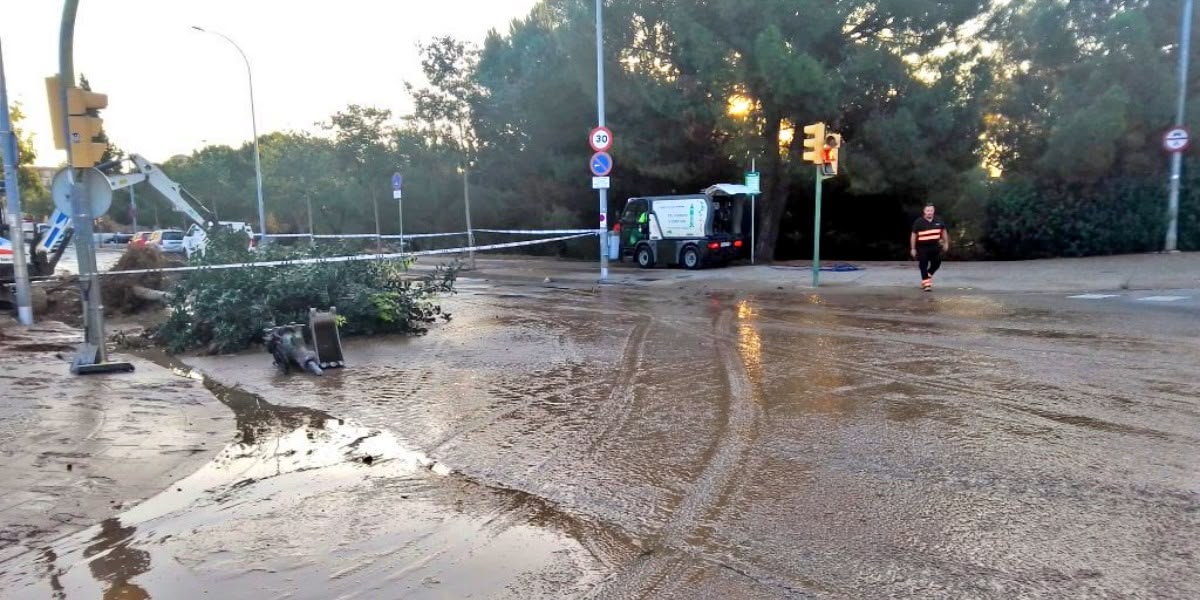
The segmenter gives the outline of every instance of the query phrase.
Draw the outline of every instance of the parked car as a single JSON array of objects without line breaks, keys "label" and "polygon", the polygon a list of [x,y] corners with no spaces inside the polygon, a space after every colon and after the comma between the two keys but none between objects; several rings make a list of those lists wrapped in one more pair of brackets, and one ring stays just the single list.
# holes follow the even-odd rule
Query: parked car
[{"label": "parked car", "polygon": [[[189,258],[198,253],[203,256],[207,243],[208,232],[200,226],[193,224],[185,235],[183,244],[184,250]],[[245,233],[247,237],[248,249],[252,250],[256,247],[255,235],[250,225],[244,222],[221,221],[215,226],[227,228],[236,231]]]},{"label": "parked car", "polygon": [[184,253],[184,232],[176,229],[156,230],[147,242],[147,245],[159,248],[159,250],[165,253]]},{"label": "parked car", "polygon": [[146,231],[144,232],[138,232],[134,234],[128,243],[129,246],[134,247],[138,247],[145,246],[149,241],[153,234],[153,232]]}]

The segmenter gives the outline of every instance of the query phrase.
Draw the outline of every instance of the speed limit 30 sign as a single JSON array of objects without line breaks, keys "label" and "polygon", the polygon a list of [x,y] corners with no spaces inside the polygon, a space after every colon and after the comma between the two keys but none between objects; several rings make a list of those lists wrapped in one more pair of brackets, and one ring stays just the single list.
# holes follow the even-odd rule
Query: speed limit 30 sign
[{"label": "speed limit 30 sign", "polygon": [[1163,140],[1163,147],[1167,152],[1174,153],[1184,152],[1190,145],[1190,135],[1187,129],[1181,127],[1177,127],[1171,129],[1164,133]]},{"label": "speed limit 30 sign", "polygon": [[599,126],[592,130],[589,136],[589,142],[594,152],[606,152],[612,147],[613,139],[612,133],[607,127]]}]

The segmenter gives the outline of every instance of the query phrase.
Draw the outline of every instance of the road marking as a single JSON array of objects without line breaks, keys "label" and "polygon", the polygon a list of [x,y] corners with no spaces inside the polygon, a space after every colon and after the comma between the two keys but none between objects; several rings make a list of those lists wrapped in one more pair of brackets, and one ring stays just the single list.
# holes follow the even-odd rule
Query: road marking
[{"label": "road marking", "polygon": [[1119,294],[1083,294],[1079,295],[1069,296],[1069,298],[1076,299],[1104,299],[1116,297],[1119,297]]},{"label": "road marking", "polygon": [[1147,297],[1139,298],[1138,301],[1151,302],[1172,302],[1189,299],[1189,296],[1151,296]]}]

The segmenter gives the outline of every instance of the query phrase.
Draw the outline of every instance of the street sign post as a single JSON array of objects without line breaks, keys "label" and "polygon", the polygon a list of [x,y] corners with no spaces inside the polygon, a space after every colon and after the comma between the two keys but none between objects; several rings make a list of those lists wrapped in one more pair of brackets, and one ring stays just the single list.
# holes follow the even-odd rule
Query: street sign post
[{"label": "street sign post", "polygon": [[756,196],[761,193],[760,180],[760,174],[756,169],[756,161],[752,159],[752,164],[751,171],[745,174],[745,186],[751,189],[751,238],[750,242],[751,250],[751,263],[755,265],[756,249]]},{"label": "street sign post", "polygon": [[392,177],[393,198],[398,202],[400,240],[401,254],[403,254],[406,248],[404,238],[403,215],[402,188],[402,176],[400,172],[395,172]]},{"label": "street sign post", "polygon": [[1174,127],[1163,134],[1163,146],[1164,150],[1170,153],[1178,153],[1187,150],[1190,146],[1190,135],[1187,129],[1183,127]]},{"label": "street sign post", "polygon": [[[592,130],[589,136],[589,143],[595,153],[606,152],[612,147],[613,139],[612,132],[605,127],[606,110],[605,105],[605,69],[603,37],[603,0],[596,0],[595,5],[596,13],[595,31],[596,47],[597,127]],[[599,220],[597,232],[599,236],[600,264],[599,282],[603,283],[608,281],[609,239],[606,218],[608,210],[608,177],[593,179],[593,188],[598,190],[599,208]],[[597,181],[603,178],[603,182]]]}]

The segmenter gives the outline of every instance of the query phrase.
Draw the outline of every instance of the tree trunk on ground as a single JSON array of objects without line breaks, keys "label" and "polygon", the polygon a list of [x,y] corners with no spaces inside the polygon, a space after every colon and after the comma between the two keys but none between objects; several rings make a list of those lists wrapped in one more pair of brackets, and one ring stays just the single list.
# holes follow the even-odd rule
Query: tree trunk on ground
[{"label": "tree trunk on ground", "polygon": [[148,288],[137,285],[131,286],[131,293],[137,298],[145,301],[160,302],[166,302],[169,296],[168,292]]}]

